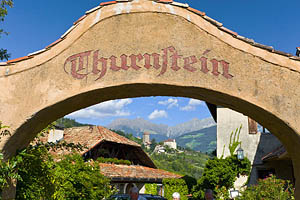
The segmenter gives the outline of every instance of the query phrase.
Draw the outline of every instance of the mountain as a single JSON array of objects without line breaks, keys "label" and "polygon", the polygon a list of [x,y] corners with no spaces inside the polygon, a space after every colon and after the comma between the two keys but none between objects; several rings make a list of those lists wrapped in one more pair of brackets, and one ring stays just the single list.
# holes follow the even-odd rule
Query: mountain
[{"label": "mountain", "polygon": [[149,132],[151,135],[151,139],[154,138],[162,138],[160,139],[155,139],[158,141],[169,138],[174,138],[184,134],[199,130],[204,128],[209,127],[216,125],[216,124],[212,118],[208,118],[200,120],[198,119],[193,119],[187,122],[179,124],[175,126],[170,127],[170,126],[162,124],[157,124],[151,123],[151,122],[141,118],[136,118],[138,119],[117,119],[107,126],[107,128],[116,130],[120,130],[127,133],[131,133],[135,136],[142,137],[143,132]]},{"label": "mountain", "polygon": [[138,118],[134,119],[117,119],[107,126],[107,128],[116,130],[120,130],[127,133],[131,133],[135,136],[142,137],[144,132],[148,132],[152,135],[156,134],[166,136],[168,131],[168,125],[160,124],[155,124],[142,118]]},{"label": "mountain", "polygon": [[215,150],[216,148],[216,140],[217,126],[215,125],[210,127],[201,129],[201,130],[190,132],[175,138],[178,145],[183,147],[187,147],[196,151],[207,152],[211,152]]},{"label": "mountain", "polygon": [[194,118],[196,119],[193,119],[184,123],[179,124],[175,126],[171,127],[168,128],[168,132],[167,136],[175,138],[183,134],[199,130],[205,128],[210,127],[216,125],[215,120],[214,122],[213,118],[207,118],[199,120],[200,119]]}]

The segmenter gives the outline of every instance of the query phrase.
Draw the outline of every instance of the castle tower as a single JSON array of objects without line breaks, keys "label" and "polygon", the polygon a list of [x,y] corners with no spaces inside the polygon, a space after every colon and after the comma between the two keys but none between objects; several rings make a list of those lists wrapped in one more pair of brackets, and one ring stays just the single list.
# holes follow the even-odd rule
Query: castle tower
[{"label": "castle tower", "polygon": [[150,144],[151,143],[150,140],[150,133],[146,132],[144,132],[143,137],[143,143],[145,146]]}]

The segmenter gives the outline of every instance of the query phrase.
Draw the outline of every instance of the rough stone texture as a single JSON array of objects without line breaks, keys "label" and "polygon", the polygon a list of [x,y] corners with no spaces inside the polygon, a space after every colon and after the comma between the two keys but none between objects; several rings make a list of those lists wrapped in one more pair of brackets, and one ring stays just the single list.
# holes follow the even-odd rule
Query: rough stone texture
[{"label": "rough stone texture", "polygon": [[[203,100],[238,111],[254,119],[266,127],[280,139],[293,159],[296,180],[296,199],[300,199],[300,156],[299,152],[300,138],[300,122],[299,118],[300,98],[300,62],[253,46],[226,33],[196,14],[180,7],[143,0],[108,5],[91,13],[84,19],[68,34],[66,38],[47,51],[37,55],[33,58],[19,62],[10,66],[0,67],[0,102],[1,106],[0,117],[4,124],[9,125],[13,135],[0,142],[0,146],[7,157],[14,154],[17,149],[25,146],[45,126],[56,119],[76,110],[101,102],[112,99],[158,95],[190,97]],[[136,64],[142,68],[136,70],[134,64],[127,70],[114,71],[110,69],[111,63],[109,58],[113,55],[118,58],[116,65],[120,66],[120,55],[140,55],[156,53],[161,55],[159,64],[163,66],[163,49],[173,46],[181,57],[178,65],[171,69],[172,61],[176,56],[172,48],[168,49],[168,67],[165,73],[153,67],[148,69],[144,67],[145,59],[137,60]],[[66,73],[63,66],[70,56],[91,50],[87,69],[85,58],[80,73],[90,72],[85,79],[76,79],[71,76],[71,62],[67,62]],[[102,56],[108,59],[106,75],[101,78],[101,62],[98,63],[98,70],[93,71],[93,54],[99,49],[99,60]],[[207,57],[207,68],[200,69]],[[226,69],[226,62],[229,69],[224,72],[221,63]],[[219,64],[218,72],[212,68]],[[4,74],[8,67],[10,69],[8,75]],[[78,68],[79,58],[74,73]],[[153,58],[150,64],[154,67]],[[130,61],[128,56],[128,66]]]}]

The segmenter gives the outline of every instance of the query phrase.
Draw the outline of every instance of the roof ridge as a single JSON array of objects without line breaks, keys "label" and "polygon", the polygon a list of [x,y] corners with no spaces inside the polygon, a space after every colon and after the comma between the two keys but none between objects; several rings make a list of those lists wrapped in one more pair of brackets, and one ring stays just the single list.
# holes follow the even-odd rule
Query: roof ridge
[{"label": "roof ridge", "polygon": [[[223,26],[223,24],[214,19],[207,16],[205,12],[203,12],[191,7],[186,3],[182,3],[171,0],[148,0],[153,1],[158,3],[169,4],[175,6],[184,8],[191,12],[200,16],[204,19],[209,22],[220,30],[229,34],[236,38],[249,44],[255,47],[263,49],[268,51],[272,53],[278,54],[289,58],[293,60],[300,61],[300,57],[298,55],[294,56],[292,54],[276,50],[273,47],[258,43],[253,40],[240,35],[237,33]],[[21,61],[30,59],[37,55],[42,53],[50,49],[57,44],[64,40],[70,32],[74,30],[79,23],[86,18],[89,14],[94,12],[99,9],[106,6],[119,3],[127,3],[135,0],[116,0],[114,1],[102,2],[97,6],[85,12],[86,13],[73,23],[73,24],[60,38],[44,48],[44,49],[40,50],[30,53],[26,56],[13,59],[6,62],[1,62],[0,66],[5,66],[13,64]],[[295,48],[300,51],[300,46]]]}]

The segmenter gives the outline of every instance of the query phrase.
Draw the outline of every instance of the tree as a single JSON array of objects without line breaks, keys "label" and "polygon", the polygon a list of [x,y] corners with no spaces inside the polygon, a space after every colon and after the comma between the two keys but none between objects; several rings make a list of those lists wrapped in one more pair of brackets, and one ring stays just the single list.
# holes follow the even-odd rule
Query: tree
[{"label": "tree", "polygon": [[97,162],[92,163],[88,162],[85,162],[80,154],[67,155],[62,161],[57,163],[54,172],[55,193],[53,195],[54,199],[102,199],[106,198],[111,195],[110,180],[102,175],[100,171],[99,163]]},{"label": "tree", "polygon": [[242,191],[241,196],[237,199],[242,200],[262,200],[260,199],[269,200],[289,200],[294,199],[294,187],[289,181],[278,179],[273,175],[265,179],[261,179],[259,180],[257,185],[254,185],[249,187],[244,191]]},{"label": "tree", "polygon": [[188,188],[186,184],[185,180],[181,179],[163,179],[163,183],[165,190],[165,198],[170,199],[172,199],[172,195],[175,191],[176,192],[180,193],[181,199],[182,200],[187,200],[188,198],[187,199],[188,192]]},{"label": "tree", "polygon": [[[5,17],[7,14],[7,6],[12,7],[13,5],[13,1],[11,0],[1,0],[0,3],[0,21],[3,22],[5,18]],[[1,48],[0,51],[0,60],[5,60],[3,59],[9,60],[7,59],[11,56],[10,55],[7,51],[6,49]],[[0,29],[0,39],[2,34],[8,35],[6,34],[9,34],[2,29]]]}]

